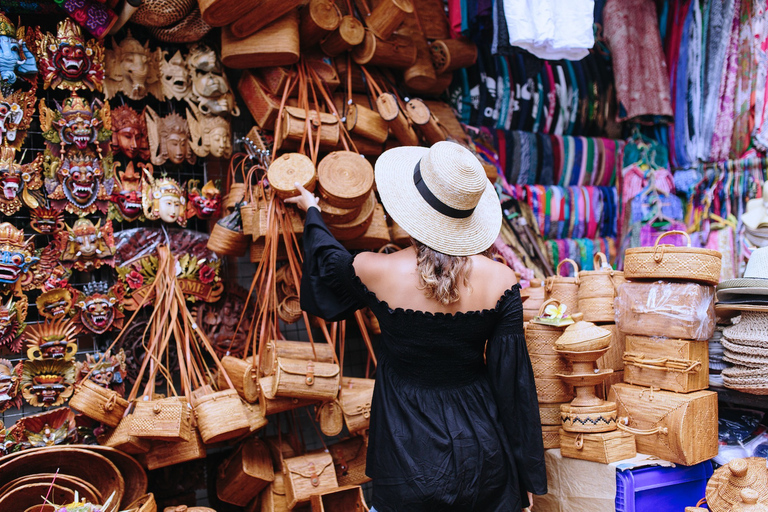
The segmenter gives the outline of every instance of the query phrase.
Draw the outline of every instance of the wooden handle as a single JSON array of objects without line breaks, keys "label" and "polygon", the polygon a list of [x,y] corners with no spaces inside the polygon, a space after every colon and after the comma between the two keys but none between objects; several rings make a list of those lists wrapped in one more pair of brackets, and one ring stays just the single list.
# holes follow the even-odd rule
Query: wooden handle
[{"label": "wooden handle", "polygon": [[652,429],[642,430],[644,429],[636,429],[628,426],[628,417],[621,417],[617,419],[617,426],[619,429],[635,435],[648,435],[659,434],[668,435],[668,428],[664,427],[658,426]]},{"label": "wooden handle", "polygon": [[593,256],[593,261],[595,270],[604,268],[608,268],[612,269],[611,265],[608,262],[606,255],[602,252],[598,252]]},{"label": "wooden handle", "polygon": [[547,305],[551,304],[555,304],[559,307],[561,303],[558,299],[552,298],[551,298],[542,303],[539,309],[538,316],[542,316]]},{"label": "wooden handle", "polygon": [[660,236],[659,234],[654,246],[658,246],[661,239],[667,236],[675,234],[681,235],[686,238],[686,247],[691,247],[691,243],[690,236],[685,231],[677,230],[673,230],[662,233]]},{"label": "wooden handle", "polygon": [[555,277],[562,277],[560,274],[561,266],[565,263],[571,264],[574,272],[575,283],[578,284],[580,283],[579,276],[578,277],[579,269],[578,264],[573,259],[567,258],[559,262],[556,268]]}]

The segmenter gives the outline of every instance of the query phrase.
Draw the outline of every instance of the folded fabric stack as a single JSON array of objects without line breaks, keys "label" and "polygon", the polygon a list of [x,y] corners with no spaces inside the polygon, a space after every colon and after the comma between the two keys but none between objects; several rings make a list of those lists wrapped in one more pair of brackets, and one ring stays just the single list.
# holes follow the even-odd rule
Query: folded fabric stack
[{"label": "folded fabric stack", "polygon": [[723,383],[726,387],[751,394],[768,394],[768,247],[753,251],[742,278],[720,282],[717,288],[717,308],[721,310],[736,310],[741,312],[740,318],[731,326],[724,328],[721,342],[723,347],[723,359],[734,366],[722,370]]}]

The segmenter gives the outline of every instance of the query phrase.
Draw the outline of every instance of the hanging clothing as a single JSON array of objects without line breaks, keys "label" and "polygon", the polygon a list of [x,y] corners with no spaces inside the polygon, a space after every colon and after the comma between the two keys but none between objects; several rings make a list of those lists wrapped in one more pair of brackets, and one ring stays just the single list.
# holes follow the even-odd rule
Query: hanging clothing
[{"label": "hanging clothing", "polygon": [[317,208],[308,209],[303,237],[305,256],[301,288],[301,308],[314,315],[330,319],[339,319],[362,307],[369,306],[381,325],[376,384],[371,411],[366,473],[373,479],[373,504],[378,512],[435,512],[453,510],[481,510],[485,512],[519,512],[527,501],[526,492],[546,494],[546,472],[535,383],[523,333],[522,302],[518,283],[505,292],[492,309],[450,314],[394,309],[376,297],[355,274],[352,255],[336,241],[326,227]]},{"label": "hanging clothing", "polygon": [[509,44],[522,48],[542,59],[551,60],[579,60],[587,56],[588,52],[594,45],[593,21],[594,11],[594,0],[503,0],[503,8],[508,32]]},{"label": "hanging clothing", "polygon": [[712,140],[709,160],[719,161],[727,159],[730,151],[731,143],[731,136],[734,120],[734,100],[738,67],[738,57],[740,12],[742,0],[735,0],[728,47],[726,54],[726,63],[720,83],[717,112]]},{"label": "hanging clothing", "polygon": [[604,9],[604,34],[607,40],[612,54],[617,96],[620,106],[617,120],[622,121],[642,116],[672,116],[670,89],[667,79],[668,73],[662,49],[654,0],[609,0]]}]

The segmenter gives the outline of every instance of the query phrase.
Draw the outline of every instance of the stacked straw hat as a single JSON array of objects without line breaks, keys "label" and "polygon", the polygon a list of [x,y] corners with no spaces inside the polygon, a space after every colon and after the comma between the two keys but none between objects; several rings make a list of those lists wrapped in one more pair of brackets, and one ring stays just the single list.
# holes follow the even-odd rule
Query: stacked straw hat
[{"label": "stacked straw hat", "polygon": [[745,270],[744,277],[721,282],[717,288],[717,309],[723,311],[738,311],[742,314],[735,324],[724,329],[721,343],[723,347],[723,359],[735,366],[722,370],[723,383],[726,387],[753,394],[768,394],[768,247],[755,250],[752,254]]}]

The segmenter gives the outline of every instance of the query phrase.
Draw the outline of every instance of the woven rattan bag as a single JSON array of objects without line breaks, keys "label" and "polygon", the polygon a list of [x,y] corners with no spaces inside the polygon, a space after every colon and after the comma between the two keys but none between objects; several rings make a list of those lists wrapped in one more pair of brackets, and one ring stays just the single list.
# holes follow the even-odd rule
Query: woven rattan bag
[{"label": "woven rattan bag", "polygon": [[[722,253],[711,250],[691,247],[690,237],[683,231],[668,231],[658,237],[653,247],[630,248],[626,250],[624,264],[624,271],[626,279],[674,279],[695,281],[715,285],[720,281]],[[670,235],[683,235],[687,242],[687,247],[678,247],[660,243],[663,238]]]},{"label": "woven rattan bag", "polygon": [[[525,328],[525,338],[529,354],[534,355],[559,356],[555,349],[555,343],[564,331],[564,327],[560,327],[549,325],[539,324],[529,320]],[[540,305],[537,317],[544,315],[545,308],[549,305],[560,306],[559,300],[554,299],[550,299],[545,301]]]},{"label": "woven rattan bag", "polygon": [[[573,259],[563,259],[557,266],[555,276],[546,277],[545,283],[546,299],[557,299],[561,304],[566,306],[566,314],[573,314],[579,312],[578,303],[580,281],[578,264]],[[564,277],[559,274],[562,267],[566,263],[570,264],[573,269],[574,277]]]},{"label": "woven rattan bag", "polygon": [[361,485],[372,480],[365,473],[366,465],[368,442],[367,436],[353,436],[349,438],[329,446],[328,448],[334,464],[337,479],[340,486],[349,485]]},{"label": "woven rattan bag", "polygon": [[604,253],[599,252],[594,256],[595,270],[579,272],[578,305],[579,312],[584,313],[584,321],[595,322],[613,322],[615,317],[614,306],[614,299],[617,295],[619,286],[625,281],[623,272],[616,271],[610,266]]},{"label": "woven rattan bag", "polygon": [[353,378],[343,377],[342,384],[339,395],[339,399],[343,413],[344,420],[347,426],[349,433],[352,434],[368,429],[370,422],[370,414],[375,382],[374,379]]},{"label": "woven rattan bag", "polygon": [[242,507],[248,505],[260,492],[274,481],[275,475],[269,449],[265,443],[257,438],[250,438],[238,446],[237,450],[225,460],[218,468],[218,476],[216,480],[216,488],[219,499],[225,502]]},{"label": "woven rattan bag", "polygon": [[341,406],[337,400],[324,402],[316,406],[316,420],[322,433],[327,436],[335,436],[340,434],[344,426],[344,417]]},{"label": "woven rattan bag", "polygon": [[338,484],[331,454],[324,452],[318,452],[283,460],[283,471],[288,508],[293,509],[298,505],[309,502],[311,495],[336,488]]},{"label": "woven rattan bag", "polygon": [[123,417],[125,411],[129,404],[120,394],[115,391],[99,385],[87,377],[81,382],[76,384],[74,393],[70,400],[70,407],[82,413],[88,417],[111,427],[117,427]]},{"label": "woven rattan bag", "polygon": [[191,441],[193,434],[193,430],[191,422],[191,411],[189,403],[185,397],[172,396],[170,397],[150,400],[148,399],[136,401],[132,420],[130,424],[129,435],[145,439],[168,441]]}]

